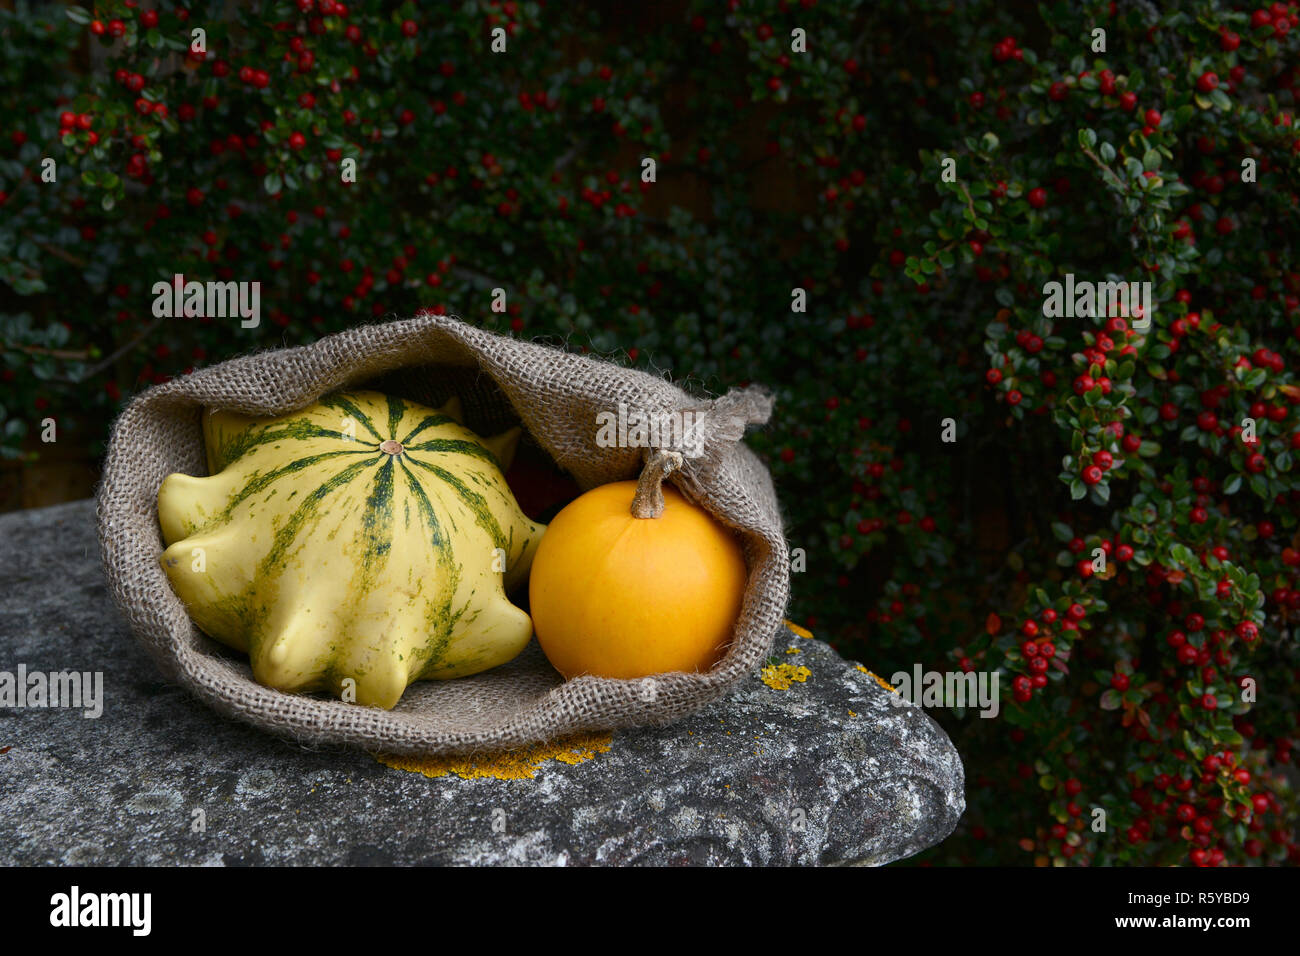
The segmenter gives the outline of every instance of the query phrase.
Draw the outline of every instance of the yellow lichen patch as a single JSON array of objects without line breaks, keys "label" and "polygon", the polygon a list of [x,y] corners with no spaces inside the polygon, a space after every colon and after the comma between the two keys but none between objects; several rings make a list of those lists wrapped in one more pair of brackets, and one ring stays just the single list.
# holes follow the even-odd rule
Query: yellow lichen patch
[{"label": "yellow lichen patch", "polygon": [[803,627],[799,626],[788,620],[785,620],[784,623],[789,630],[798,636],[807,639],[813,639],[812,633]]},{"label": "yellow lichen patch", "polygon": [[794,647],[789,647],[786,651],[787,654],[798,654],[802,652],[801,649]]},{"label": "yellow lichen patch", "polygon": [[773,689],[784,690],[789,688],[793,682],[804,683],[812,672],[806,667],[787,664],[769,665],[762,668],[760,676],[763,682]]},{"label": "yellow lichen patch", "polygon": [[553,743],[542,744],[481,756],[468,756],[424,757],[384,754],[374,755],[378,761],[392,768],[415,772],[431,778],[438,778],[453,774],[465,779],[491,778],[504,780],[533,779],[537,770],[547,759],[574,765],[593,759],[597,753],[609,752],[612,744],[612,735],[592,733],[576,735]]},{"label": "yellow lichen patch", "polygon": [[881,686],[885,689],[892,692],[897,693],[897,690],[885,680],[871,671],[861,664],[855,664],[856,669],[872,677]]},{"label": "yellow lichen patch", "polygon": [[859,715],[858,714],[850,709],[848,711],[848,715],[851,717],[856,717]]}]

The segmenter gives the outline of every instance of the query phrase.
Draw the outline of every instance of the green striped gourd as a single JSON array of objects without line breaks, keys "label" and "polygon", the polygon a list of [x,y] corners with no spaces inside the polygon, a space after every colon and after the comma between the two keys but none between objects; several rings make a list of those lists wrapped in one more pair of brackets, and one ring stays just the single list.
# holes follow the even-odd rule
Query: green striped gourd
[{"label": "green striped gourd", "polygon": [[525,518],[501,474],[518,438],[518,429],[484,440],[461,425],[457,399],[438,410],[374,392],[334,393],[302,411],[267,420],[220,411],[205,411],[203,427],[210,477],[167,476],[157,497],[164,542],[163,567],[199,629],[249,656],[256,681],[289,692],[323,691],[361,704],[392,708],[412,681],[468,676],[510,661],[524,648],[533,633],[529,616],[506,598],[505,591],[524,581],[544,527]]}]

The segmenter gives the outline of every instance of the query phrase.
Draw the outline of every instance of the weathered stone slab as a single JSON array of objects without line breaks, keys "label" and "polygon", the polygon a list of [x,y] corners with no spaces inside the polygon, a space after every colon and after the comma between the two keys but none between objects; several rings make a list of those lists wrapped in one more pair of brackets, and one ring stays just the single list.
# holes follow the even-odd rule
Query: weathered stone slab
[{"label": "weathered stone slab", "polygon": [[759,674],[726,699],[673,726],[618,733],[524,753],[428,763],[421,773],[389,766],[365,752],[305,749],[223,718],[161,679],[112,606],[100,574],[91,502],[0,516],[0,672],[101,671],[104,713],[94,720],[73,709],[0,708],[0,864],[568,864],[879,864],[906,857],[947,837],[964,809],[963,767],[947,736],[921,709],[890,704],[891,693],[821,642],[788,635],[797,653],[777,653],[782,662],[809,669],[805,680],[763,682]]}]

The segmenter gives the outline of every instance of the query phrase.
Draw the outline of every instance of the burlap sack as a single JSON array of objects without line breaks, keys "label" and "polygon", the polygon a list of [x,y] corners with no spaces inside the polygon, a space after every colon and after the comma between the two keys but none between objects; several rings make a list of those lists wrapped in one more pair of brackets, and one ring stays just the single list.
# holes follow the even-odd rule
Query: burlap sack
[{"label": "burlap sack", "polygon": [[[790,586],[787,550],[771,478],[757,457],[739,441],[746,422],[767,420],[771,401],[755,389],[735,391],[713,402],[698,400],[661,378],[598,360],[485,332],[452,318],[424,315],[414,319],[358,328],[301,347],[257,353],[220,364],[150,389],[131,402],[114,425],[97,501],[104,573],[115,602],[164,672],[220,712],[306,744],[350,744],[387,752],[429,755],[515,747],[573,733],[671,722],[718,698],[764,659],[781,624]],[[638,475],[646,450],[597,446],[596,413],[616,410],[618,402],[657,413],[704,408],[704,452],[669,478],[687,495],[741,535],[750,572],[733,644],[722,661],[708,674],[672,673],[644,682],[585,677],[566,682],[550,667],[534,640],[515,661],[481,675],[456,680],[415,682],[392,711],[269,689],[254,682],[246,660],[196,630],[158,563],[162,545],[155,495],[169,473],[207,474],[199,419],[203,406],[270,416],[294,411],[343,386],[376,388],[433,405],[460,394],[469,428],[490,435],[516,423],[584,489]]]}]

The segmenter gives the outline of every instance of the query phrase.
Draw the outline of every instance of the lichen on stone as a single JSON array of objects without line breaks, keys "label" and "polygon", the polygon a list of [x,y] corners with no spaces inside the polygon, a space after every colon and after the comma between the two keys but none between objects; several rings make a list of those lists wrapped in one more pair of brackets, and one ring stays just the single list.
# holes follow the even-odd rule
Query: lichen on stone
[{"label": "lichen on stone", "polygon": [[789,689],[793,682],[804,683],[811,676],[811,672],[807,667],[788,664],[777,664],[763,667],[760,673],[763,683],[774,689],[781,690]]},{"label": "lichen on stone", "polygon": [[813,634],[808,630],[799,626],[788,620],[783,621],[787,628],[793,633],[800,637],[807,639],[813,639]]},{"label": "lichen on stone", "polygon": [[890,692],[897,693],[897,689],[882,678],[859,663],[855,665],[856,669],[866,674],[871,677],[882,687]]},{"label": "lichen on stone", "polygon": [[598,754],[611,750],[612,734],[589,733],[572,736],[559,741],[481,756],[460,756],[426,757],[386,754],[374,755],[379,762],[393,768],[418,773],[430,778],[438,778],[453,774],[465,779],[491,778],[505,780],[532,779],[536,777],[536,771],[549,759],[574,766],[592,759]]}]

